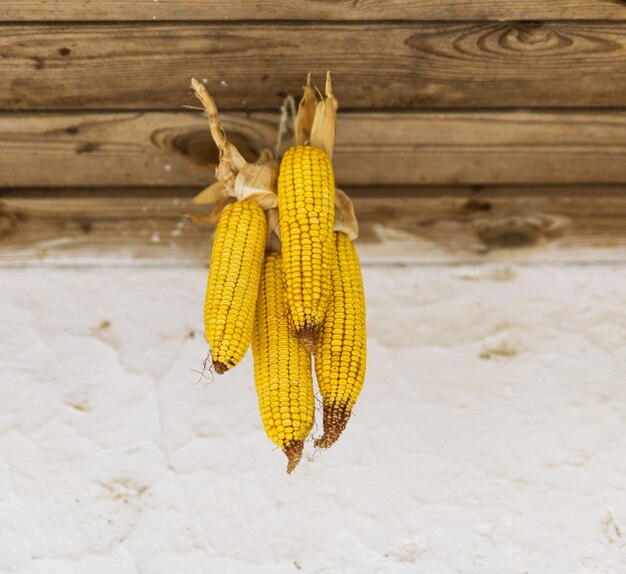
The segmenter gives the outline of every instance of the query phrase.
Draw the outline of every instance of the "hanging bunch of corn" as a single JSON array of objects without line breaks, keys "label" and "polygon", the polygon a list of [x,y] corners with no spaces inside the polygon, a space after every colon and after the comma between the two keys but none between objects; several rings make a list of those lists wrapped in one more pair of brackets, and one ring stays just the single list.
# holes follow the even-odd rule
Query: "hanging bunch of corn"
[{"label": "hanging bunch of corn", "polygon": [[247,163],[223,131],[213,101],[201,83],[192,79],[192,86],[207,111],[212,134],[221,154],[216,174],[218,181],[195,197],[196,204],[217,203],[211,215],[197,221],[218,222],[210,265],[205,310],[205,333],[211,349],[215,372],[222,373],[238,364],[252,341],[255,380],[262,422],[268,437],[286,453],[290,473],[301,459],[304,444],[315,422],[311,354],[315,354],[315,370],[323,403],[324,435],[314,443],[322,448],[331,446],[344,429],[363,384],[365,369],[365,309],[359,261],[351,241],[359,232],[351,201],[335,184],[331,160],[334,145],[337,103],[328,74],[325,99],[319,102],[308,78],[295,123],[296,146],[286,150],[279,169],[271,150],[265,150],[255,164]]}]

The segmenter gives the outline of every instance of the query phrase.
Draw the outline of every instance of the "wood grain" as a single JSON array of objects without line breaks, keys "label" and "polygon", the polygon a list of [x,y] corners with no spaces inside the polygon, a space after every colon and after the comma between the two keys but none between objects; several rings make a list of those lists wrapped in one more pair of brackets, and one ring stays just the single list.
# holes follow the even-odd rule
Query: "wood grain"
[{"label": "wood grain", "polygon": [[313,20],[475,20],[598,19],[626,19],[626,12],[620,0],[510,0],[506,2],[497,2],[493,0],[421,0],[417,2],[402,0],[316,0],[257,0],[253,4],[239,0],[158,0],[109,1],[95,0],[82,0],[78,8],[76,0],[3,0],[0,16],[4,21],[81,20],[109,20],[113,21],[150,20],[154,18],[161,20]]},{"label": "wood grain", "polygon": [[0,108],[20,110],[39,109],[177,109],[190,102],[189,77],[202,78],[223,109],[276,109],[287,92],[299,96],[305,73],[312,70],[319,80],[326,69],[334,71],[337,92],[343,108],[555,106],[626,106],[626,23],[622,22],[556,22],[369,23],[285,23],[169,24],[0,25],[0,73],[4,88],[0,93]]},{"label": "wood grain", "polygon": [[[626,261],[626,186],[615,187],[531,188],[488,188],[478,191],[467,188],[363,188],[350,190],[361,223],[361,234],[358,244],[359,252],[366,262],[447,263],[501,261],[541,262],[552,261]],[[140,261],[157,265],[177,264],[206,265],[210,254],[211,226],[198,225],[185,218],[184,213],[201,212],[188,201],[194,191],[165,189],[155,196],[154,190],[120,189],[98,194],[91,190],[56,190],[54,195],[37,192],[3,193],[0,197],[0,264],[31,264],[37,262],[64,264],[126,263]]]},{"label": "wood grain", "polygon": [[[334,161],[338,185],[598,183],[626,183],[626,112],[526,112],[479,112],[345,113],[339,115],[338,136]],[[157,113],[44,113],[0,114],[0,187],[76,186],[194,186],[198,189],[214,180],[208,165],[217,163],[217,151],[212,143],[206,121],[201,112]],[[253,161],[263,148],[274,145],[278,114],[259,113],[247,114],[228,113],[223,116],[226,131],[248,159]]]},{"label": "wood grain", "polygon": [[[207,122],[201,112],[181,113],[136,113],[71,114],[0,114],[0,186],[92,185],[97,186],[136,185],[200,185],[213,181],[212,170],[205,164],[218,161],[218,155],[210,135]],[[276,128],[275,118],[247,120],[245,115],[224,116],[224,125],[233,141],[248,159],[253,159],[274,136]]]}]

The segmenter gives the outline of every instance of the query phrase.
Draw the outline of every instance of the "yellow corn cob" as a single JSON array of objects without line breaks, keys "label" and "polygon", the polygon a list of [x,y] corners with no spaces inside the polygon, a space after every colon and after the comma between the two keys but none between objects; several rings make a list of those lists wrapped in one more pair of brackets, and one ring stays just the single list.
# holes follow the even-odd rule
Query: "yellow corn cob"
[{"label": "yellow corn cob", "polygon": [[204,312],[205,326],[205,335],[211,349],[213,365],[216,372],[220,374],[235,366],[244,356],[251,342],[255,308],[267,234],[267,223],[263,210],[256,202],[242,201],[228,205],[221,214],[215,234],[209,270]]},{"label": "yellow corn cob", "polygon": [[329,262],[334,219],[334,179],[331,161],[325,152],[312,146],[297,146],[289,149],[282,159],[278,180],[278,201],[286,293],[290,320],[298,338],[311,352],[314,348],[317,331],[322,322],[330,291]]},{"label": "yellow corn cob", "polygon": [[280,252],[267,255],[259,289],[252,343],[255,384],[258,396],[260,412],[265,431],[269,438],[284,451],[288,459],[287,473],[291,473],[300,461],[304,442],[313,427],[315,407],[310,354],[299,343],[289,328],[285,300],[285,291]]},{"label": "yellow corn cob", "polygon": [[364,382],[366,359],[366,340],[365,305],[360,265],[356,251],[349,237],[341,232],[336,231],[331,268],[332,294],[317,344],[315,356],[315,371],[323,402],[323,415],[324,435],[314,443],[317,447],[328,448],[337,440],[345,428]]}]

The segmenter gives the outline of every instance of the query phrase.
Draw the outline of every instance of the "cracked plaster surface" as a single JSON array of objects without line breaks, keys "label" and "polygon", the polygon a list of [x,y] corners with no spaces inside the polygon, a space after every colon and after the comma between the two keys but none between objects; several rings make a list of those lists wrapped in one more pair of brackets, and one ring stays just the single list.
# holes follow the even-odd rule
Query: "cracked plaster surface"
[{"label": "cracked plaster surface", "polygon": [[366,387],[345,435],[329,452],[316,452],[307,444],[307,457],[292,476],[285,475],[283,455],[264,436],[258,416],[250,356],[233,372],[213,380],[198,376],[206,353],[201,319],[205,272],[200,269],[2,269],[0,275],[0,572],[23,574],[293,573],[452,573],[499,574],[507,572],[621,573],[626,562],[626,385],[626,313],[625,268],[620,266],[369,267],[364,272],[368,310],[369,360]]}]

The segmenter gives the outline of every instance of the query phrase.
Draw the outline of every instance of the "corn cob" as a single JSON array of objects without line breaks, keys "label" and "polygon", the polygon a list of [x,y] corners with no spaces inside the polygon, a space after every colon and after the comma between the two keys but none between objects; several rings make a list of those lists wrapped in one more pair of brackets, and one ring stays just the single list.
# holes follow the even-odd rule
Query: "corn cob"
[{"label": "corn cob", "polygon": [[315,356],[315,371],[323,402],[323,417],[324,435],[315,441],[316,447],[329,448],[339,437],[347,425],[353,407],[363,386],[366,362],[366,342],[365,305],[361,272],[356,250],[347,235],[341,232],[335,232],[331,269],[332,295],[317,344]]},{"label": "corn cob", "polygon": [[326,153],[320,149],[310,146],[297,146],[289,149],[282,159],[278,180],[278,201],[286,293],[290,320],[297,337],[309,350],[313,351],[318,328],[321,324],[330,291],[329,264],[334,218],[334,179],[332,165]]},{"label": "corn cob", "polygon": [[267,255],[259,289],[252,342],[255,384],[258,396],[260,412],[265,431],[269,438],[284,451],[288,459],[287,473],[291,473],[300,461],[303,449],[303,443],[313,427],[315,410],[310,353],[301,346],[289,327],[285,302],[285,291],[280,252]]},{"label": "corn cob", "polygon": [[205,335],[211,349],[213,365],[216,372],[220,374],[235,366],[244,356],[251,342],[255,308],[263,260],[267,230],[267,223],[263,210],[257,203],[249,201],[240,201],[228,205],[220,216],[215,234],[209,270],[204,312],[205,326]]}]

